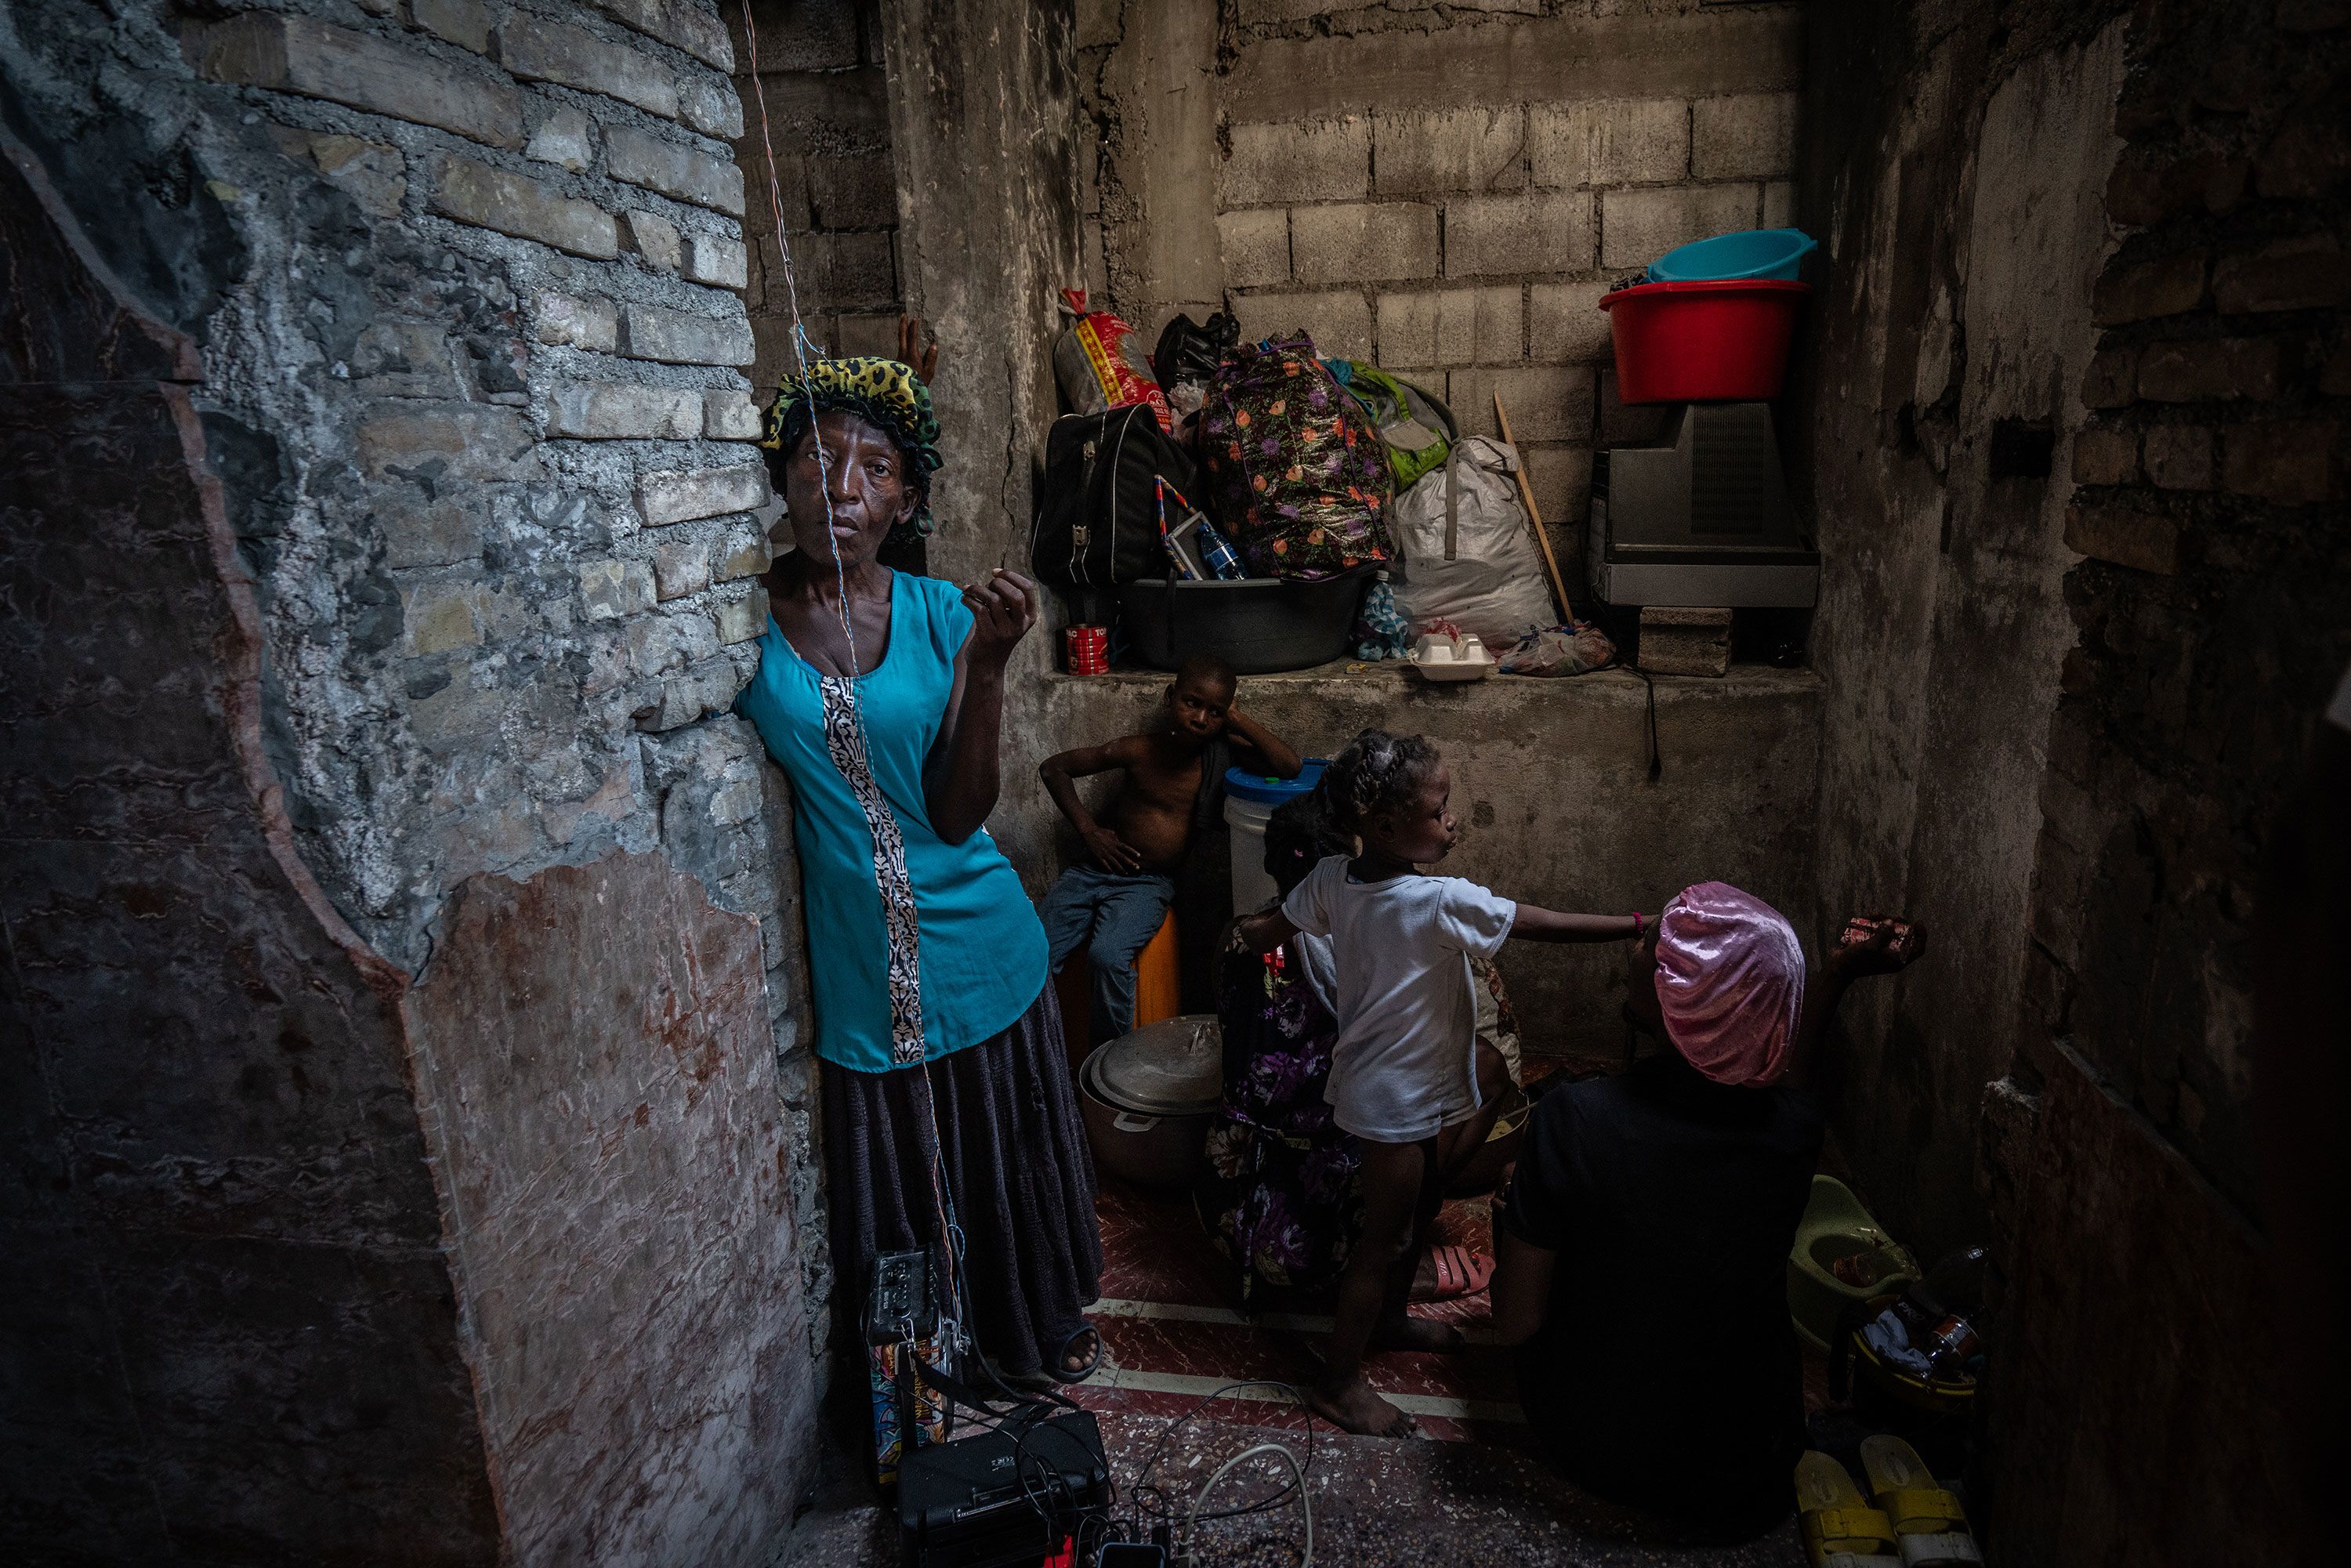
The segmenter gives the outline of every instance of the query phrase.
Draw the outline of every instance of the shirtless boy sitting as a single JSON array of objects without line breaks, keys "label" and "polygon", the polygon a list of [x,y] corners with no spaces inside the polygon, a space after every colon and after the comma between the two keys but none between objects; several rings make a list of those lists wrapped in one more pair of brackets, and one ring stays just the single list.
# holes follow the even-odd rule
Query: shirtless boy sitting
[{"label": "shirtless boy sitting", "polygon": [[[1093,864],[1071,866],[1050,886],[1041,910],[1054,970],[1085,943],[1093,972],[1093,1027],[1098,1038],[1114,1038],[1133,1029],[1136,986],[1134,960],[1157,930],[1174,896],[1172,873],[1182,863],[1196,834],[1214,820],[1226,768],[1232,763],[1280,779],[1296,778],[1302,765],[1295,750],[1232,707],[1238,680],[1228,664],[1210,655],[1184,662],[1151,728],[1100,745],[1061,752],[1041,763],[1040,773],[1050,796],[1082,840]],[[1073,779],[1122,768],[1126,776],[1099,821],[1080,798]]]}]

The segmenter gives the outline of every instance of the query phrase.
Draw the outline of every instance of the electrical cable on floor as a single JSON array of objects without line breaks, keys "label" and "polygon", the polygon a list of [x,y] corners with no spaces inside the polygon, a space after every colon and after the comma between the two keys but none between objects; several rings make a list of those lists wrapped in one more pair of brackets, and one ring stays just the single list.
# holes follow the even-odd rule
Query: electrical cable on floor
[{"label": "electrical cable on floor", "polygon": [[[1137,1507],[1138,1523],[1162,1523],[1178,1531],[1188,1531],[1196,1524],[1265,1512],[1280,1507],[1296,1496],[1305,1515],[1307,1560],[1311,1559],[1311,1513],[1307,1483],[1314,1458],[1314,1415],[1295,1385],[1273,1379],[1247,1379],[1222,1385],[1166,1421],[1147,1453],[1130,1493]],[[1161,1464],[1167,1441],[1176,1430],[1217,1400],[1238,1390],[1256,1387],[1279,1389],[1289,1396],[1306,1418],[1304,1459],[1279,1444],[1263,1444],[1229,1462],[1210,1477],[1208,1483],[1196,1490],[1190,1503],[1179,1517],[1173,1509],[1165,1489],[1150,1479]],[[1292,1479],[1270,1496],[1230,1509],[1201,1512],[1198,1505],[1208,1490],[1233,1463],[1270,1448],[1280,1452],[1291,1462]]]},{"label": "electrical cable on floor", "polygon": [[[1296,1454],[1284,1445],[1269,1441],[1247,1449],[1225,1461],[1194,1493],[1193,1507],[1186,1511],[1182,1526],[1182,1534],[1188,1536],[1198,1503],[1228,1473],[1244,1461],[1260,1455],[1277,1456],[1290,1464],[1303,1516],[1304,1544],[1301,1568],[1311,1568],[1313,1558],[1313,1528],[1311,1497],[1305,1483],[1305,1470]],[[1207,1518],[1228,1517],[1235,1515],[1211,1515]]]}]

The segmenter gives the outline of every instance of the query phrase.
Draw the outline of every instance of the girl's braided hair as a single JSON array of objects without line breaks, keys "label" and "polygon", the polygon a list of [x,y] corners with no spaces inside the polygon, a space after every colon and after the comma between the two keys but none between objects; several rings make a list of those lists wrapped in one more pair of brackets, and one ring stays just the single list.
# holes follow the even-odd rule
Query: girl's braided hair
[{"label": "girl's braided hair", "polygon": [[1434,775],[1442,759],[1437,747],[1421,736],[1395,736],[1375,727],[1362,730],[1330,766],[1321,783],[1337,824],[1352,831],[1379,812],[1404,808]]}]

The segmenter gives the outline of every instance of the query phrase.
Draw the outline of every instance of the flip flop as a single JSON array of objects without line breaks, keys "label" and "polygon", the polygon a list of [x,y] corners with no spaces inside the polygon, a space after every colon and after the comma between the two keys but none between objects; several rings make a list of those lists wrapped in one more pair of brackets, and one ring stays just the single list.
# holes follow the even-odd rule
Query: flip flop
[{"label": "flip flop", "polygon": [[1430,1252],[1436,1283],[1425,1291],[1416,1283],[1407,1299],[1421,1302],[1454,1300],[1487,1289],[1494,1270],[1494,1260],[1489,1255],[1475,1252],[1457,1243],[1431,1248]]},{"label": "flip flop", "polygon": [[1814,1450],[1802,1453],[1794,1470],[1800,1527],[1810,1563],[1815,1568],[1903,1568],[1892,1523],[1882,1511],[1869,1506],[1844,1466],[1829,1455]]},{"label": "flip flop", "polygon": [[1893,1525],[1906,1568],[1960,1568],[1983,1563],[1959,1499],[1941,1486],[1912,1447],[1898,1437],[1879,1434],[1862,1440],[1860,1455],[1875,1501]]}]

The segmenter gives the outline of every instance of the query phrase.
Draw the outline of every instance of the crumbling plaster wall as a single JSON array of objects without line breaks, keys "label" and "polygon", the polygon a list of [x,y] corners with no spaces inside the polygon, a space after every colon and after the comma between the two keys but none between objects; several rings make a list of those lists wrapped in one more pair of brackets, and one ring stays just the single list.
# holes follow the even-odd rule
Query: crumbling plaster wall
[{"label": "crumbling plaster wall", "polygon": [[[115,1277],[78,1310],[106,1331],[59,1416],[113,1403],[82,1459],[134,1500],[99,1489],[25,1526],[44,1551],[109,1518],[152,1560],[758,1561],[788,1520],[811,1460],[810,1319],[828,1289],[817,1240],[787,796],[727,706],[756,662],[766,487],[742,367],[752,361],[731,45],[707,0],[605,0],[593,7],[430,0],[103,6],[45,0],[0,22],[7,126],[129,298],[191,340],[180,448],[219,523],[212,569],[249,643],[123,643],[124,682],[164,679],[201,713],[252,716],[240,819],[288,868],[216,894],[244,919],[306,917],[320,935],[204,998],[200,1073],[153,1012],[165,953],[225,921],[183,880],[86,912],[112,956],[62,951],[47,936],[72,919],[11,874],[12,1030],[70,1220]],[[120,728],[123,758],[20,756],[73,810],[9,844],[13,863],[44,833],[133,848],[106,802],[165,782]],[[189,561],[140,546],[118,570],[39,579],[44,629],[103,622],[120,595],[162,591]],[[379,1367],[441,1355],[466,1367],[455,1408],[425,1413],[423,1382],[375,1393]],[[382,1461],[402,1486],[352,1486],[344,1446],[381,1427],[418,1450]],[[384,1192],[309,1224],[310,1189],[345,1190],[354,1159],[380,1168]],[[340,963],[367,998],[281,1029],[281,998],[334,989]],[[76,485],[111,480],[62,465],[31,534],[77,516]],[[339,1135],[340,1095],[357,1081],[393,1093]],[[534,1016],[484,1028],[475,988]],[[631,1273],[687,1239],[705,1264]],[[11,1343],[12,1364],[57,1354],[36,1335]],[[19,293],[23,321],[55,307]]]},{"label": "crumbling plaster wall", "polygon": [[[2351,7],[2325,0],[2254,5],[1959,5],[1930,17],[1877,6],[1814,6],[1813,79],[1866,88],[1813,96],[1803,184],[1845,307],[1815,314],[1808,472],[1833,567],[1814,648],[1833,697],[1823,763],[1822,904],[1902,903],[1957,938],[1855,1015],[1885,1046],[1852,1052],[1843,1116],[1856,1168],[1896,1231],[1926,1246],[1988,1239],[2002,1283],[1988,1426],[1995,1562],[2293,1560],[2251,1142],[2250,998],[2256,855],[2347,653],[2339,522],[2344,497],[2346,91],[2351,91]],[[2064,263],[2023,270],[1994,247]]]},{"label": "crumbling plaster wall", "polygon": [[1608,285],[1687,239],[1787,219],[1792,211],[1804,7],[1687,0],[1489,0],[1456,5],[1266,0],[1091,0],[1079,9],[1080,72],[1093,143],[1087,149],[1088,284],[1144,332],[1146,345],[1178,309],[1200,319],[1228,298],[1247,337],[1305,328],[1324,355],[1370,359],[1444,395],[1466,430],[1494,434],[1493,394],[1502,395],[1563,571],[1575,588],[1593,445],[1650,437],[1656,413],[1617,402],[1605,317],[1594,307]]}]

